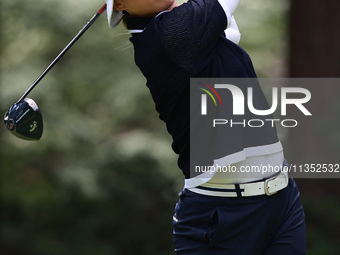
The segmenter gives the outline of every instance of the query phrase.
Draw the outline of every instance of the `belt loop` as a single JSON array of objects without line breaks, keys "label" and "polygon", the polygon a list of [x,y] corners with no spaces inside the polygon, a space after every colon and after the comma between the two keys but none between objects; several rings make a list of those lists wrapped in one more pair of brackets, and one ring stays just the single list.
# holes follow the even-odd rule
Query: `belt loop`
[{"label": "belt loop", "polygon": [[239,184],[235,184],[236,194],[237,192],[237,197],[240,198],[242,197],[241,188],[240,190],[240,185]]}]

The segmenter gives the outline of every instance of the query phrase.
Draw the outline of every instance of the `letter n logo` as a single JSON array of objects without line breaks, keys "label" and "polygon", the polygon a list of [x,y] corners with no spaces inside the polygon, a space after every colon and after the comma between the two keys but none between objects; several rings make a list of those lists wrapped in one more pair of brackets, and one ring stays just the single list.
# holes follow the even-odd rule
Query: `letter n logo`
[{"label": "letter n logo", "polygon": [[[217,103],[213,94],[208,90],[204,88],[199,87],[202,91],[206,92],[207,94],[203,94],[201,96],[201,115],[207,115],[207,95],[208,94],[211,97],[214,102],[215,106],[217,106]],[[221,106],[222,106],[222,102],[220,97],[216,90],[212,87],[209,85],[199,82],[200,83],[205,86],[209,89],[215,94],[219,101]]]}]

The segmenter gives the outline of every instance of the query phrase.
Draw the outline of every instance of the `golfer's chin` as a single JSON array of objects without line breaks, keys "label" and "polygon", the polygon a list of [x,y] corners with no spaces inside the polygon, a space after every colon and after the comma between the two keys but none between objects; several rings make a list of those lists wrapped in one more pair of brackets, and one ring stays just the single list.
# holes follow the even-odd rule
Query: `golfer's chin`
[{"label": "golfer's chin", "polygon": [[154,17],[158,15],[159,13],[164,11],[171,10],[179,5],[177,3],[175,0],[165,0],[163,1],[155,1],[149,2],[148,6],[143,10],[141,9],[135,10],[126,10],[131,16],[142,17]]}]

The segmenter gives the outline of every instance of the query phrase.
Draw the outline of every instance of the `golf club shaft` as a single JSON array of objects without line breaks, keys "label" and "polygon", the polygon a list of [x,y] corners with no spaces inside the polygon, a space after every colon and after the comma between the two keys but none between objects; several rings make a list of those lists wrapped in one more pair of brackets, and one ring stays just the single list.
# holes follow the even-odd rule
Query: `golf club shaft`
[{"label": "golf club shaft", "polygon": [[101,8],[87,23],[78,33],[70,42],[59,54],[44,71],[34,82],[26,91],[16,103],[17,103],[24,99],[33,89],[41,80],[60,59],[71,47],[86,31],[97,19],[106,9],[106,4],[104,4]]}]

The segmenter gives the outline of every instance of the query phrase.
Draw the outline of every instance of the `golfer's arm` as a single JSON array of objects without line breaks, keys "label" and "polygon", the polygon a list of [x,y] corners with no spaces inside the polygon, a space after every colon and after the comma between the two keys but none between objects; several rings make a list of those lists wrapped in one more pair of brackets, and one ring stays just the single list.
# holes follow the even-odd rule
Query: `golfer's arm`
[{"label": "golfer's arm", "polygon": [[231,22],[231,18],[233,14],[237,8],[241,0],[218,0],[225,12],[228,20],[228,24],[232,23]]}]

